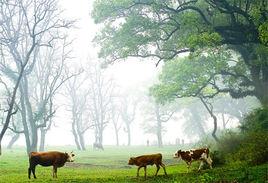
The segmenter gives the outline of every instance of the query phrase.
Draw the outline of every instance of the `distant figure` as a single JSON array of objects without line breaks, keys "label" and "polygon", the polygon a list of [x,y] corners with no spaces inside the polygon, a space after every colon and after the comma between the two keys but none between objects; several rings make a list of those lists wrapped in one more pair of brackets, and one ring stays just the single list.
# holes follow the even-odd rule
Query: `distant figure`
[{"label": "distant figure", "polygon": [[149,147],[149,140],[147,138],[146,144],[147,142],[147,147]]},{"label": "distant figure", "polygon": [[184,160],[187,164],[188,172],[192,162],[197,160],[201,161],[198,171],[201,169],[205,161],[210,167],[211,170],[212,168],[212,160],[209,155],[209,149],[207,148],[202,148],[200,149],[191,150],[187,151],[183,151],[179,150],[175,153],[174,158],[178,158]]},{"label": "distant figure", "polygon": [[38,164],[42,166],[53,166],[53,171],[52,169],[53,177],[57,178],[57,168],[64,166],[65,163],[68,162],[72,162],[74,161],[73,157],[75,156],[72,152],[68,154],[69,153],[65,153],[54,151],[51,151],[47,152],[31,152],[29,155],[29,160],[28,177],[30,180],[32,171],[34,178],[36,178],[35,171],[35,169]]},{"label": "distant figure", "polygon": [[161,165],[164,170],[166,176],[167,175],[166,171],[165,166],[162,162],[162,154],[158,153],[159,154],[145,155],[144,155],[136,157],[131,157],[129,160],[128,165],[134,165],[138,166],[137,173],[137,177],[139,177],[139,172],[140,168],[144,167],[145,174],[144,175],[146,180],[146,169],[147,165],[153,165],[155,164],[157,168],[157,170],[155,174],[156,177],[160,168]]},{"label": "distant figure", "polygon": [[104,150],[104,149],[102,145],[102,144],[97,143],[93,143],[93,149],[98,150],[96,149]]},{"label": "distant figure", "polygon": [[180,145],[180,139],[178,138],[176,138],[176,142],[175,143],[176,145]]},{"label": "distant figure", "polygon": [[184,145],[184,139],[182,139],[182,145]]}]

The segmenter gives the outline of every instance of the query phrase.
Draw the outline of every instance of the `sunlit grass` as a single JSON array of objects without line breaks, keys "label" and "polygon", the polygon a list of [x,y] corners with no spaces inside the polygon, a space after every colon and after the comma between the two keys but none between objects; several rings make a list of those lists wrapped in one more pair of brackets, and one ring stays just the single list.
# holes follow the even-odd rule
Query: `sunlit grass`
[{"label": "sunlit grass", "polygon": [[[27,155],[23,149],[5,150],[3,155],[0,158],[0,183],[5,182],[9,183],[18,182],[97,182],[214,182],[217,180],[233,181],[234,180],[251,180],[248,182],[262,182],[266,179],[267,165],[264,165],[256,167],[246,168],[241,166],[235,167],[228,166],[224,167],[216,168],[212,170],[204,170],[200,172],[197,172],[198,163],[194,163],[189,173],[187,173],[187,168],[184,162],[179,162],[171,157],[177,148],[172,146],[166,147],[160,149],[156,147],[137,147],[106,147],[104,151],[93,151],[90,147],[86,152],[76,151],[75,150],[76,158],[74,163],[66,163],[66,165],[58,170],[58,179],[52,179],[52,167],[45,167],[37,166],[36,172],[37,180],[32,179],[28,180],[27,172],[28,166],[28,159]],[[163,155],[164,162],[166,165],[168,176],[165,176],[161,168],[159,172],[159,176],[155,177],[154,174],[156,169],[155,166],[148,166],[147,179],[146,181],[143,176],[144,172],[142,168],[140,171],[140,176],[138,179],[136,176],[137,167],[133,166],[128,166],[127,163],[130,156],[135,156],[144,154],[156,153],[160,151]],[[73,149],[69,147],[54,147],[48,149],[51,150],[69,151]]]}]

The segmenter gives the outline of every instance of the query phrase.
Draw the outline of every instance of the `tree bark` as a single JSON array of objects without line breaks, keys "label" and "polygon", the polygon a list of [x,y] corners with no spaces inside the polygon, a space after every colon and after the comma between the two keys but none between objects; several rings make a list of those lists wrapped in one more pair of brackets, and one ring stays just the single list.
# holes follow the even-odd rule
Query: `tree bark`
[{"label": "tree bark", "polygon": [[72,126],[72,131],[74,138],[76,146],[78,150],[82,150],[82,149],[79,142],[77,133],[75,127],[75,123],[77,122],[73,121]]},{"label": "tree bark", "polygon": [[13,146],[15,142],[19,139],[20,135],[19,133],[16,133],[11,139],[9,143],[8,144],[7,149],[12,149]]},{"label": "tree bark", "polygon": [[157,135],[158,143],[158,147],[163,147],[162,136],[162,123],[160,119],[157,119]]},{"label": "tree bark", "polygon": [[213,123],[214,127],[213,129],[212,136],[217,143],[219,142],[219,140],[216,134],[217,128],[217,117],[214,115],[212,107],[210,108],[206,102],[206,100],[205,102],[202,96],[200,97],[199,97],[201,101],[209,113],[210,115],[213,119]]},{"label": "tree bark", "polygon": [[115,133],[116,141],[116,146],[119,146],[119,134],[117,133],[119,133],[117,129],[115,129]]},{"label": "tree bark", "polygon": [[130,146],[131,144],[131,134],[130,125],[128,124],[126,124],[127,131],[128,137],[128,141],[127,145]]},{"label": "tree bark", "polygon": [[45,150],[45,142],[46,130],[43,128],[41,128],[40,131],[40,140],[39,151],[41,152]]}]

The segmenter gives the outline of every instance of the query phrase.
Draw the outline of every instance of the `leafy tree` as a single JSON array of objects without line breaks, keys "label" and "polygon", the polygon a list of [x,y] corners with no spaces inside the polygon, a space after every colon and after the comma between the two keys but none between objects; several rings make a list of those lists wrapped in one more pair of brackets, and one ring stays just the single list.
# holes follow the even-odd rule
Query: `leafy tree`
[{"label": "leafy tree", "polygon": [[225,85],[215,85],[214,89],[220,92],[228,92],[233,98],[241,98],[247,96],[256,96],[262,105],[268,105],[268,65],[267,57],[268,53],[268,36],[267,32],[268,26],[268,4],[266,0],[259,0],[253,1],[247,0],[243,1],[239,0],[180,0],[176,1],[168,0],[164,1],[160,0],[97,0],[94,5],[94,9],[92,15],[96,23],[102,23],[104,25],[100,33],[95,39],[101,46],[100,56],[111,62],[133,56],[142,58],[153,57],[158,59],[158,63],[163,60],[166,61],[176,58],[179,54],[187,52],[191,55],[203,57],[204,53],[213,52],[217,49],[229,50],[232,55],[229,55],[229,60],[233,60],[233,64],[229,64],[222,68],[219,66],[217,74],[225,78]]}]

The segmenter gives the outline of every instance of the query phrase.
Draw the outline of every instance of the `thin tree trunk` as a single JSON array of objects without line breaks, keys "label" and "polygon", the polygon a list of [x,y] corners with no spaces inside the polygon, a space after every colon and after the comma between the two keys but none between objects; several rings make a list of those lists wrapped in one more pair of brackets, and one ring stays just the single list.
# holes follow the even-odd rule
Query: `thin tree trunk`
[{"label": "thin tree trunk", "polygon": [[217,136],[216,137],[217,125],[217,118],[213,113],[213,109],[208,107],[208,105],[201,96],[200,99],[203,104],[209,113],[212,118],[213,118],[213,122],[214,128],[212,134],[212,136],[216,142],[219,142],[219,140]]},{"label": "thin tree trunk", "polygon": [[13,146],[15,142],[19,139],[20,135],[19,133],[16,133],[11,139],[9,143],[8,144],[7,149],[12,149]]},{"label": "thin tree trunk", "polygon": [[75,120],[73,120],[72,125],[72,132],[74,137],[75,143],[77,147],[78,150],[81,150],[81,146],[80,146],[77,133],[75,127],[75,122],[76,124]]},{"label": "thin tree trunk", "polygon": [[162,136],[162,125],[160,119],[158,119],[157,122],[157,135],[158,143],[158,147],[163,147]]},{"label": "thin tree trunk", "polygon": [[81,150],[84,150],[82,151],[86,150],[85,145],[83,133],[79,132],[78,131],[78,135],[80,144]]},{"label": "thin tree trunk", "polygon": [[46,129],[42,128],[40,130],[40,140],[39,151],[41,152],[45,150],[45,141],[46,131],[47,133]]},{"label": "thin tree trunk", "polygon": [[[26,114],[25,101],[23,95],[21,94],[20,98],[21,106],[21,111],[20,109],[22,121],[24,134],[26,145],[27,154],[29,154],[31,151],[31,146],[30,133],[28,128],[29,128],[27,123]],[[22,91],[23,89],[21,85],[20,87],[20,93],[22,93],[24,92]]]},{"label": "thin tree trunk", "polygon": [[119,130],[115,129],[116,142],[116,146],[119,146],[119,136],[118,131]]},{"label": "thin tree trunk", "polygon": [[128,146],[132,145],[131,144],[131,133],[129,124],[127,123],[126,127],[127,127],[128,141]]}]

